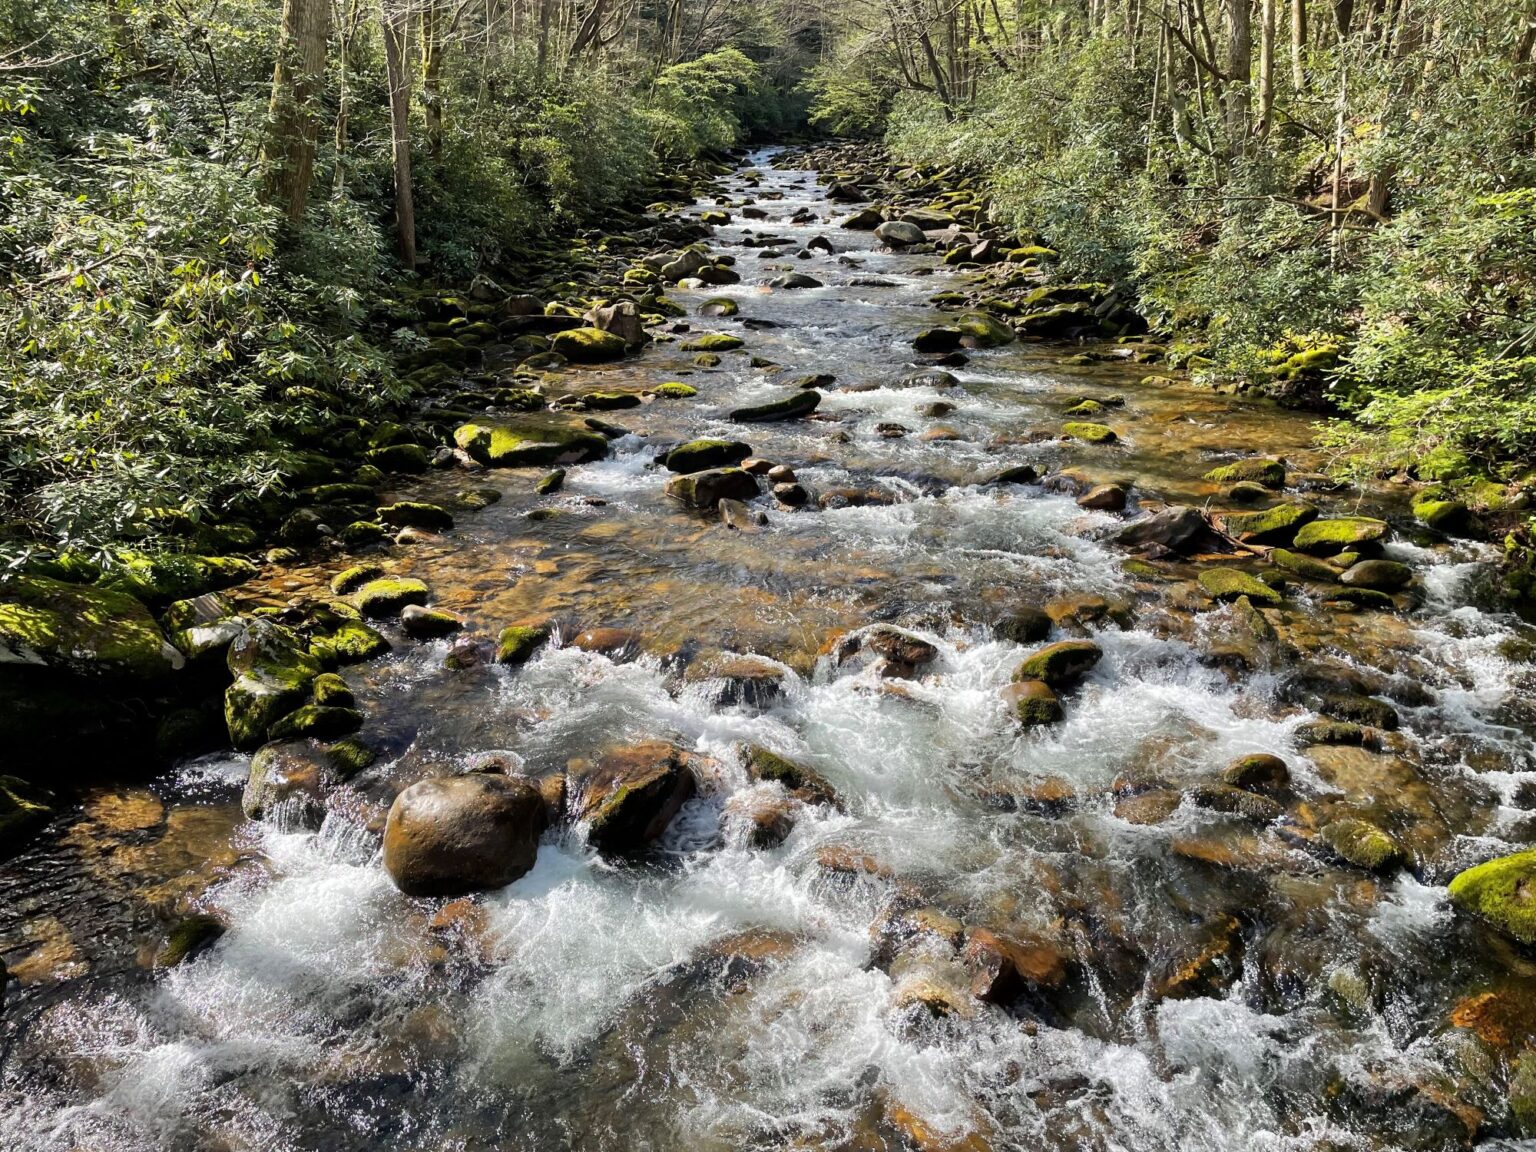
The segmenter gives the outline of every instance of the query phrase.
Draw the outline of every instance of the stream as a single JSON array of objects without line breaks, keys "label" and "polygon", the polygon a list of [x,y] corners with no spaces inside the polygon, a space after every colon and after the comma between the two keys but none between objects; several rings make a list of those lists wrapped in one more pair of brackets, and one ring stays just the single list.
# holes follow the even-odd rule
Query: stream
[{"label": "stream", "polygon": [[[1399,492],[1328,492],[1310,417],[1168,379],[1126,357],[1062,364],[1078,347],[1032,342],[970,352],[952,388],[900,381],[921,366],[912,336],[949,318],[928,301],[966,275],[843,228],[817,177],[761,152],[724,183],[734,206],[751,197],[770,217],[718,227],[712,247],[735,258],[741,284],[673,291],[693,330],[625,362],[566,373],[571,392],[637,390],[678,379],[699,395],[601,415],[627,429],[604,460],[571,466],[559,493],[537,495],[538,468],[484,472],[502,499],[385,561],[485,634],[534,615],[558,620],[557,636],[524,666],[444,667],[453,640],[415,642],[390,625],[394,654],[344,673],[386,755],[329,801],[321,827],[240,815],[248,755],[204,756],[145,786],[95,789],[72,819],[0,867],[0,953],[12,968],[0,1082],[0,1144],[9,1149],[192,1150],[833,1150],[1182,1152],[1517,1147],[1483,1131],[1499,1104],[1457,1006],[1490,990],[1536,1003],[1536,969],[1451,912],[1443,886],[1459,869],[1536,841],[1536,708],[1528,629],[1483,607],[1488,546],[1418,536]],[[494,754],[539,777],[614,745],[659,738],[689,751],[700,786],[643,860],[610,861],[568,825],[546,831],[531,873],[469,902],[404,897],[381,866],[379,834],[392,792],[427,773],[465,770]],[[1398,528],[1385,553],[1415,569],[1403,612],[1346,611],[1299,584],[1267,616],[1277,638],[1255,644],[1237,611],[1201,594],[1194,560],[1128,567],[1118,527],[1163,503],[1222,506],[1210,469],[1256,451],[1284,458],[1303,495],[1334,513],[1384,516]],[[754,456],[789,465],[814,501],[800,510],[758,498],[767,524],[736,531],[665,498],[658,450],[701,435],[747,440]],[[1031,645],[1002,638],[996,626],[1021,606],[1047,607],[1058,638],[1091,637],[1104,652],[1053,726],[1022,730],[1001,695]],[[1048,956],[1049,977],[1007,1005],[972,997],[957,943],[974,926],[1005,926]],[[800,806],[782,844],[755,842],[750,812],[778,793],[745,772],[743,742],[815,767],[840,803]],[[1238,756],[1279,755],[1292,776],[1283,816],[1262,822],[1195,802]],[[1303,733],[1339,683],[1378,703],[1396,726],[1368,745],[1308,744]],[[1372,820],[1404,846],[1404,866],[1370,873],[1327,854],[1316,829],[1342,812]],[[837,653],[836,637],[879,622],[901,625],[938,649],[910,678]],[[217,913],[229,930],[208,950],[169,970],[147,964],[170,924],[189,908]],[[781,397],[791,377],[834,374],[813,419],[732,425],[729,410]],[[327,592],[336,564],[286,569],[239,594],[269,604]],[[1052,435],[1077,397],[1109,399],[1116,444],[1090,445]],[[679,343],[707,330],[741,334],[747,347],[702,370]],[[1110,480],[1130,485],[1124,513],[1080,508],[1079,492]],[[400,489],[400,499],[446,500],[465,478],[433,472]],[[587,651],[570,641],[593,627],[631,630],[623,650]],[[821,289],[768,289],[787,266],[825,282]],[[1034,465],[1046,484],[983,483],[1018,464]],[[701,302],[725,296],[740,304],[736,318],[699,316]],[[754,691],[731,691],[740,657],[753,657]],[[817,235],[836,249],[793,255]]]}]

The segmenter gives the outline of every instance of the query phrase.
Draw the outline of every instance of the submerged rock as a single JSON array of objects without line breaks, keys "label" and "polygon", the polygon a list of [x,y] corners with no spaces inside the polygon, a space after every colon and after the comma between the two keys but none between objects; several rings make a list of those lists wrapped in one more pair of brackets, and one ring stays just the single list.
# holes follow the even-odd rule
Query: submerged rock
[{"label": "submerged rock", "polygon": [[384,833],[384,866],[399,890],[410,896],[458,895],[503,887],[528,872],[535,862],[539,837],[545,825],[545,801],[536,787],[526,780],[498,774],[473,774],[423,780],[402,791],[391,806]]}]

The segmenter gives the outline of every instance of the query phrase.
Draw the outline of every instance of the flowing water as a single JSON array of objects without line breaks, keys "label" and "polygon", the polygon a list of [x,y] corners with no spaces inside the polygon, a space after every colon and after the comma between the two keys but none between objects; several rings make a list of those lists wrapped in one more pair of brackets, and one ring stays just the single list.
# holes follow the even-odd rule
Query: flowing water
[{"label": "flowing water", "polygon": [[[444,669],[447,644],[396,640],[395,655],[346,674],[388,755],[335,797],[319,831],[242,821],[236,803],[248,760],[231,754],[188,763],[150,788],[96,791],[68,827],[0,868],[0,943],[17,976],[7,1011],[0,1142],[13,1149],[548,1149],[1297,1150],[1447,1147],[1467,1142],[1468,1109],[1493,1110],[1451,1007],[1483,988],[1533,992],[1536,970],[1452,917],[1441,886],[1459,868],[1532,840],[1525,787],[1536,775],[1530,665],[1517,662],[1517,625],[1476,606],[1488,557],[1475,546],[1400,539],[1389,551],[1417,568],[1422,594],[1406,614],[1339,613],[1298,592],[1273,616],[1285,647],[1233,662],[1234,615],[1189,592],[1193,567],[1133,576],[1110,537],[1121,516],[1083,510],[1061,485],[987,486],[978,479],[1012,463],[1134,483],[1133,498],[1206,503],[1217,491],[1200,476],[1230,454],[1264,450],[1315,470],[1304,418],[1174,383],[1142,382],[1146,368],[1116,361],[1064,367],[1061,346],[1017,345],[973,354],[952,390],[902,386],[914,332],[941,320],[927,300],[954,276],[928,256],[880,253],[867,233],[842,231],[811,173],[773,167],[727,180],[732,196],[756,195],[774,218],[720,228],[714,245],[737,258],[741,285],[674,294],[692,310],[710,295],[739,300],[740,319],[693,320],[694,329],[742,332],[749,346],[709,371],[665,343],[624,365],[571,375],[578,392],[689,380],[701,394],[615,414],[631,429],[607,460],[572,468],[562,493],[537,497],[532,473],[488,473],[503,500],[388,561],[487,632],[532,614],[638,631],[643,651],[619,660],[554,641],[523,668]],[[662,736],[698,754],[703,786],[643,862],[607,863],[571,829],[547,833],[533,871],[456,918],[396,892],[380,865],[378,828],[390,794],[409,779],[505,750],[539,776],[614,743]],[[703,434],[740,436],[815,492],[856,488],[880,501],[818,511],[765,507],[767,527],[738,533],[665,500],[657,447]],[[1056,727],[1021,733],[999,696],[1024,650],[991,631],[1011,608],[1044,602],[1106,652]],[[953,921],[1023,930],[1067,958],[1061,987],[1004,1008],[932,991],[956,984]],[[1251,751],[1285,757],[1299,797],[1279,823],[1253,825],[1175,797],[1154,823],[1127,814],[1125,779],[1189,791]],[[1294,689],[1298,668],[1345,671],[1397,706],[1403,722],[1383,749],[1299,747],[1296,729],[1315,716]],[[739,813],[757,792],[739,761],[746,740],[814,765],[837,788],[842,808],[804,808],[781,846],[754,848]],[[1410,868],[1380,877],[1337,864],[1311,844],[1311,812],[1340,805],[1389,826],[1410,849]],[[940,650],[915,680],[883,681],[874,667],[817,656],[831,635],[876,621],[910,626]],[[724,422],[730,408],[778,396],[790,375],[835,373],[817,419],[743,428]],[[723,653],[757,653],[783,666],[782,691],[763,707],[724,703],[708,662]],[[214,948],[167,972],[146,965],[171,916],[212,909],[231,926]],[[1114,395],[1120,444],[1095,448],[1031,434],[1058,427],[1069,397]],[[334,567],[290,570],[256,595],[319,595]],[[939,927],[888,956],[881,930],[921,908]],[[820,290],[768,291],[785,262],[826,282]],[[1396,515],[1390,493],[1318,499]],[[435,475],[405,494],[432,500],[465,482]],[[779,259],[759,259],[761,233],[789,238]],[[823,232],[839,252],[790,255]],[[785,367],[782,377],[748,365],[747,353]],[[935,419],[918,410],[942,399],[956,410]]]}]

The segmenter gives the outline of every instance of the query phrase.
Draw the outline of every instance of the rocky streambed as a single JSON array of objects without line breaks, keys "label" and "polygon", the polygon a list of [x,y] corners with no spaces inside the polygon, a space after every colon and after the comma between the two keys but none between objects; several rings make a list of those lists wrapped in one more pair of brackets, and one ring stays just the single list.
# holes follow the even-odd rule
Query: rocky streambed
[{"label": "rocky streambed", "polygon": [[972,196],[824,155],[763,152],[684,213],[713,231],[701,246],[639,254],[624,277],[636,297],[574,320],[515,297],[475,369],[465,365],[464,323],[437,321],[419,369],[436,382],[421,419],[443,430],[438,458],[405,435],[362,494],[342,484],[313,503],[313,533],[347,547],[297,549],[225,593],[177,602],[161,620],[177,654],[215,669],[232,749],[189,758],[144,787],[99,787],[0,870],[0,943],[7,966],[0,1134],[14,1148],[337,1149],[1410,1149],[1517,1146],[1536,1118],[1536,922],[1528,910],[1536,785],[1533,637],[1487,598],[1490,550],[1454,535],[1464,511],[1399,489],[1346,490],[1324,476],[1305,417],[1190,387],[1102,287],[1060,283],[1044,245],[988,227]]}]

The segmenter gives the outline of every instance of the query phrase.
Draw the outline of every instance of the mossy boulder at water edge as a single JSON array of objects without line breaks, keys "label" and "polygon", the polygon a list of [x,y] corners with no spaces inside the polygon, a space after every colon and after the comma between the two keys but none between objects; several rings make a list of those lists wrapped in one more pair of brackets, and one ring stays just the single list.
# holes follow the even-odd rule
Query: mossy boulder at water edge
[{"label": "mossy boulder at water edge", "polygon": [[810,768],[759,745],[752,744],[742,747],[743,757],[748,774],[753,780],[761,782],[775,782],[781,784],[792,794],[807,802],[837,804],[836,792],[821,774]]},{"label": "mossy boulder at water edge", "polygon": [[1024,679],[1008,685],[1004,688],[1004,702],[1014,717],[1023,727],[1032,727],[1054,724],[1063,718],[1064,712],[1059,698],[1049,685],[1040,680]]},{"label": "mossy boulder at water edge", "polygon": [[699,394],[697,388],[683,382],[666,382],[657,386],[654,390],[654,394],[658,397],[666,399],[682,399],[695,397]]},{"label": "mossy boulder at water edge", "polygon": [[572,363],[599,363],[618,359],[625,354],[627,347],[625,339],[620,335],[594,327],[580,327],[554,334],[551,341],[553,351],[563,356]]},{"label": "mossy boulder at water edge", "polygon": [[392,649],[388,640],[360,620],[341,619],[324,632],[318,632],[310,637],[308,651],[323,667],[332,668],[364,662],[386,654]]},{"label": "mossy boulder at water edge", "polygon": [[375,510],[379,521],[394,527],[413,527],[435,532],[451,529],[454,525],[453,515],[438,504],[406,501],[379,507]]},{"label": "mossy boulder at water edge", "polygon": [[1348,517],[1313,521],[1303,526],[1297,533],[1294,543],[1295,550],[1314,555],[1333,555],[1377,544],[1386,537],[1390,527],[1384,520],[1362,517]]},{"label": "mossy boulder at water edge", "polygon": [[1221,602],[1234,601],[1245,596],[1253,603],[1265,605],[1279,605],[1282,601],[1281,595],[1255,576],[1236,568],[1221,567],[1205,569],[1199,573],[1198,581],[1202,589],[1214,600]]},{"label": "mossy boulder at water edge", "polygon": [[1346,818],[1329,822],[1320,831],[1321,838],[1340,858],[1357,867],[1370,871],[1384,870],[1400,863],[1403,857],[1402,849],[1395,839],[1374,824],[1361,819]]},{"label": "mossy boulder at water edge", "polygon": [[398,616],[407,605],[424,605],[430,597],[430,590],[423,581],[412,578],[397,578],[387,577],[370,581],[359,588],[356,594],[357,608],[366,616],[381,618]]},{"label": "mossy boulder at water edge", "polygon": [[521,665],[549,641],[552,629],[546,624],[509,625],[499,633],[495,657],[496,663],[507,665]]},{"label": "mossy boulder at water edge", "polygon": [[1284,461],[1272,458],[1252,458],[1237,461],[1216,468],[1206,473],[1204,478],[1217,483],[1232,484],[1240,482],[1256,483],[1271,489],[1284,488],[1287,473]]},{"label": "mossy boulder at water edge", "polygon": [[604,854],[620,854],[635,851],[657,839],[696,789],[696,780],[683,752],[665,741],[649,741],[607,752],[593,765],[577,765],[570,782],[572,815],[585,827],[589,843]]},{"label": "mossy boulder at water edge", "polygon": [[1262,511],[1247,513],[1226,513],[1221,516],[1222,530],[1241,542],[1276,545],[1289,543],[1301,527],[1317,518],[1319,512],[1314,506],[1304,503],[1287,503]]},{"label": "mossy boulder at water edge", "polygon": [[766,404],[735,409],[729,415],[730,421],[753,423],[779,421],[793,419],[808,415],[818,407],[822,398],[821,393],[815,390],[804,390]]},{"label": "mossy boulder at water edge", "polygon": [[680,473],[689,473],[736,465],[751,455],[751,447],[743,442],[720,439],[699,439],[684,443],[673,449],[662,458],[662,462],[669,471]]},{"label": "mossy boulder at water edge", "polygon": [[755,477],[739,468],[717,468],[672,476],[666,483],[664,489],[665,494],[691,508],[702,510],[712,510],[723,500],[752,500],[761,493]]},{"label": "mossy boulder at water edge", "polygon": [[1277,568],[1306,580],[1329,583],[1337,581],[1341,572],[1316,558],[1276,546],[1270,554],[1271,561]]},{"label": "mossy boulder at water edge", "polygon": [[168,643],[146,606],[134,596],[122,590],[76,585],[40,576],[18,576],[0,586],[0,650],[8,662],[37,665],[94,677],[156,679],[181,667],[184,657]]},{"label": "mossy boulder at water edge", "polygon": [[682,350],[697,352],[720,352],[736,350],[744,346],[745,342],[741,337],[726,333],[708,333],[686,342],[681,345]]},{"label": "mossy boulder at water edge", "polygon": [[1062,425],[1062,434],[1069,438],[1096,445],[1100,445],[1114,443],[1118,438],[1114,430],[1102,424],[1087,422],[1069,422]]},{"label": "mossy boulder at water edge", "polygon": [[169,602],[231,587],[254,577],[258,570],[254,564],[241,558],[191,555],[170,555],[152,556],[122,552],[118,558],[118,566],[99,581],[103,587],[127,593],[153,606],[162,606]]},{"label": "mossy boulder at water edge", "polygon": [[504,423],[471,423],[460,426],[454,433],[455,443],[477,461],[488,466],[505,467],[543,466],[601,459],[609,453],[606,437],[581,424],[523,417]]},{"label": "mossy boulder at water edge", "polygon": [[966,314],[958,318],[952,325],[962,333],[965,343],[973,347],[985,349],[1005,345],[1014,341],[1016,337],[1012,329],[994,318],[983,313],[976,312]]},{"label": "mossy boulder at water edge", "polygon": [[1448,891],[1451,903],[1457,910],[1483,921],[1501,933],[1525,945],[1536,945],[1536,848],[1492,860],[1464,871],[1451,880]]}]

